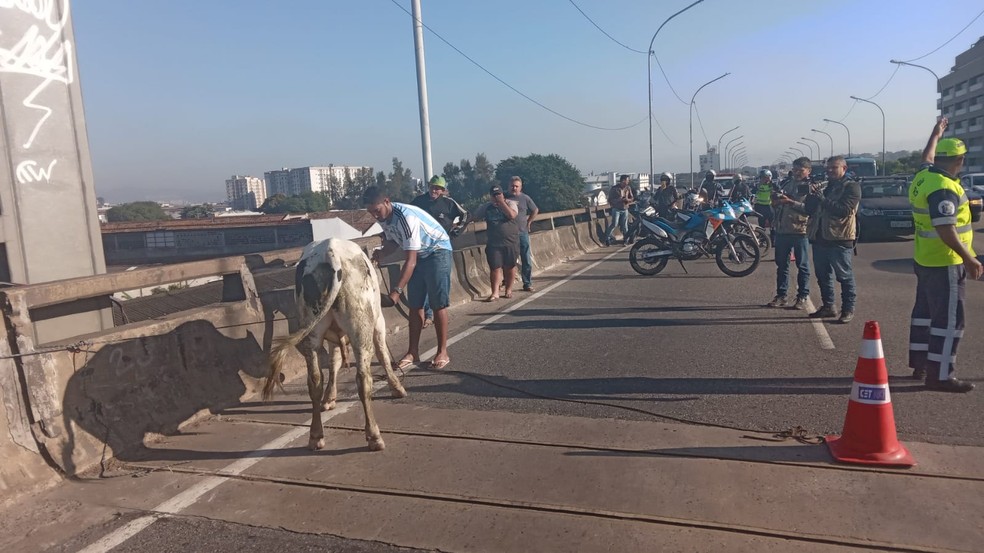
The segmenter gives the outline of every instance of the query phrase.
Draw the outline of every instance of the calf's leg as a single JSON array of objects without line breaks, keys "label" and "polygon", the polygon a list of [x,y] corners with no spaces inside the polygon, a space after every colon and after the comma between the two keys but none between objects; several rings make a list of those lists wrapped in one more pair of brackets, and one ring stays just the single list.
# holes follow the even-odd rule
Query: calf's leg
[{"label": "calf's leg", "polygon": [[365,421],[365,433],[369,449],[373,451],[379,451],[384,449],[385,445],[373,415],[371,404],[372,386],[372,378],[370,370],[370,362],[372,358],[372,342],[369,336],[364,336],[363,339],[354,341],[358,345],[355,354],[358,371],[357,375],[359,396],[364,409]]},{"label": "calf's leg", "polygon": [[325,444],[321,414],[323,391],[323,378],[318,357],[318,352],[322,346],[320,338],[316,341],[317,345],[313,344],[314,340],[307,337],[299,346],[306,363],[308,374],[308,386],[309,394],[312,404],[312,417],[309,442],[309,449],[314,450],[324,449]]},{"label": "calf's leg", "polygon": [[407,393],[392,368],[392,361],[385,337],[385,322],[381,314],[377,319],[373,329],[373,345],[379,361],[385,371],[388,384],[393,393],[393,397],[400,398],[406,397]]}]

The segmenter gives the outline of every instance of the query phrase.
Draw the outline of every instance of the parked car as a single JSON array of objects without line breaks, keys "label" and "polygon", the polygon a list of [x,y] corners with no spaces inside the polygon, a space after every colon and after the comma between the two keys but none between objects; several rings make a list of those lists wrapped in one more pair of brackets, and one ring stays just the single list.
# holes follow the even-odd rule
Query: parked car
[{"label": "parked car", "polygon": [[970,173],[960,176],[961,183],[965,189],[971,189],[980,194],[984,194],[984,173]]},{"label": "parked car", "polygon": [[876,236],[904,236],[913,234],[914,230],[911,206],[908,197],[908,182],[907,178],[877,177],[866,177],[861,184],[862,195],[857,216],[858,232],[859,239],[868,240]]},{"label": "parked car", "polygon": [[972,218],[972,222],[977,222],[981,220],[982,207],[984,209],[984,193],[981,192],[984,187],[984,175],[983,173],[981,179],[982,185],[974,185],[974,180],[964,180],[964,177],[961,178],[961,182],[969,201]]}]

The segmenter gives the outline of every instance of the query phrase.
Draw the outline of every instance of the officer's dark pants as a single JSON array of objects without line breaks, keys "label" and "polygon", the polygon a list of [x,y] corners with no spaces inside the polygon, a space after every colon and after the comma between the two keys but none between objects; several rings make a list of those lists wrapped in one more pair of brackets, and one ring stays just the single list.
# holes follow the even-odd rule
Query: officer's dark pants
[{"label": "officer's dark pants", "polygon": [[927,381],[939,381],[954,378],[957,347],[963,334],[966,271],[963,265],[954,265],[946,267],[926,267],[914,263],[917,279],[916,299],[912,314],[910,331],[909,366],[914,369],[926,371]]}]

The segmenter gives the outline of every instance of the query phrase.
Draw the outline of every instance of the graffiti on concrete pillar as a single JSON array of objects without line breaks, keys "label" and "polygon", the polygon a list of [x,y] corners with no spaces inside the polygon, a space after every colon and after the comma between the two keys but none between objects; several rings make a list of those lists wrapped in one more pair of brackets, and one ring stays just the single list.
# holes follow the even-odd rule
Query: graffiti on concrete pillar
[{"label": "graffiti on concrete pillar", "polygon": [[[69,11],[69,0],[0,0],[0,19],[7,10],[18,11],[28,15],[31,22],[26,28],[11,31],[5,27],[0,35],[0,73],[12,74],[24,79],[29,79],[33,87],[21,102],[24,107],[36,113],[36,121],[29,135],[21,145],[26,150],[28,157],[40,131],[54,112],[39,96],[53,83],[68,85],[74,81],[72,43],[64,38],[64,29],[68,21]],[[16,165],[16,179],[22,184],[38,182],[49,182],[57,160],[24,159]]]}]

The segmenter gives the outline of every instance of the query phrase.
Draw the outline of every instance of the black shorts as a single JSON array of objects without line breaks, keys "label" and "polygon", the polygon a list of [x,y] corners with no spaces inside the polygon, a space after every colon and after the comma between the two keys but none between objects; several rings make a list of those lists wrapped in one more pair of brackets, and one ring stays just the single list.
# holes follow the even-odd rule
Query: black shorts
[{"label": "black shorts", "polygon": [[486,258],[489,265],[490,269],[509,269],[514,268],[517,264],[517,259],[519,256],[519,250],[518,245],[508,245],[504,246],[486,246]]}]

